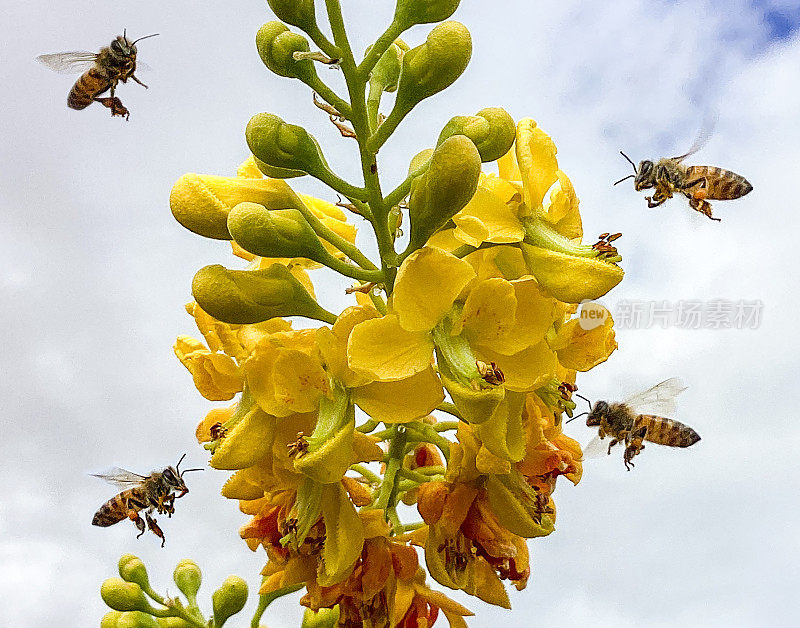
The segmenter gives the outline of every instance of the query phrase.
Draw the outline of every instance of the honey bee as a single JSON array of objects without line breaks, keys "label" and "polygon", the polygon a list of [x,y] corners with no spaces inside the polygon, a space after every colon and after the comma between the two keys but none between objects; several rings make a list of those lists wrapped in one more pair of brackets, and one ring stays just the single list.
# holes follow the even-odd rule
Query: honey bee
[{"label": "honey bee", "polygon": [[591,457],[604,447],[599,443],[607,436],[612,437],[607,449],[609,455],[613,446],[621,443],[625,443],[624,462],[629,471],[633,465],[632,459],[645,448],[644,441],[672,447],[688,447],[699,441],[700,437],[694,429],[675,420],[660,415],[674,414],[675,408],[675,399],[685,388],[679,378],[671,378],[621,403],[609,403],[605,401],[597,401],[588,414],[586,425],[590,427],[598,427],[598,436],[588,444],[584,451],[584,458]]},{"label": "honey bee", "polygon": [[673,193],[680,193],[688,198],[690,207],[713,220],[721,221],[713,216],[711,205],[708,200],[730,200],[742,197],[752,191],[753,187],[743,176],[728,170],[714,166],[685,166],[682,161],[699,150],[704,143],[704,138],[698,138],[690,150],[681,156],[669,158],[662,158],[655,162],[648,160],[641,161],[638,167],[624,152],[620,151],[622,155],[633,167],[635,173],[618,180],[614,185],[633,177],[636,191],[655,188],[653,195],[645,198],[649,208],[657,207],[673,196]]},{"label": "honey bee", "polygon": [[[181,475],[191,471],[198,471],[203,469],[188,469],[180,472],[179,467],[186,454],[183,455],[175,467],[168,467],[159,472],[153,472],[147,477],[118,468],[113,468],[104,474],[91,474],[117,486],[126,489],[102,505],[94,515],[92,522],[95,526],[108,527],[126,518],[131,519],[139,531],[138,538],[144,534],[146,527],[162,540],[162,548],[165,542],[164,534],[151,515],[153,510],[171,517],[174,512],[174,500],[189,492]],[[144,521],[138,514],[144,509]]]},{"label": "honey bee", "polygon": [[[107,46],[102,48],[96,53],[77,51],[43,55],[38,56],[37,60],[54,71],[62,73],[82,73],[69,92],[67,101],[68,107],[78,110],[86,108],[93,102],[97,102],[110,109],[111,115],[129,117],[129,111],[114,94],[119,81],[126,83],[129,78],[146,88],[148,87],[135,76],[137,48],[135,44],[140,41],[158,35],[152,34],[133,41],[128,40],[124,31],[123,35],[118,36]],[[97,97],[110,89],[109,97]]]}]

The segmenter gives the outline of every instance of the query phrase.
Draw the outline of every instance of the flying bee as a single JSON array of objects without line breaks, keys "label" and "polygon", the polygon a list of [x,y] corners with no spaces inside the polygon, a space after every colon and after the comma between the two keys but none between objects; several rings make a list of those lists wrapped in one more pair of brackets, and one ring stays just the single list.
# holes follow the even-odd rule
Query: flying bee
[{"label": "flying bee", "polygon": [[622,155],[633,167],[635,173],[616,181],[614,186],[630,178],[634,178],[634,186],[636,191],[655,188],[653,195],[645,198],[649,208],[657,207],[678,192],[688,198],[690,207],[713,220],[721,220],[713,217],[711,205],[708,200],[730,200],[739,198],[749,193],[754,187],[742,176],[729,170],[713,166],[685,166],[682,161],[696,152],[703,146],[706,135],[702,135],[685,154],[670,158],[662,158],[655,162],[648,160],[641,161],[638,167],[624,152],[620,151]]},{"label": "flying bee", "polygon": [[[115,95],[116,88],[119,82],[126,83],[129,78],[146,88],[148,87],[135,76],[137,51],[135,43],[158,34],[152,34],[133,41],[128,40],[124,31],[123,35],[117,36],[108,46],[104,47],[97,53],[79,51],[42,55],[38,56],[37,60],[51,69],[61,73],[82,73],[69,92],[67,101],[68,107],[78,110],[86,108],[93,102],[98,102],[110,109],[111,115],[129,117],[129,111]],[[103,93],[110,90],[109,97],[98,97]]]},{"label": "flying bee", "polygon": [[632,459],[645,448],[644,441],[672,447],[688,447],[699,441],[700,437],[691,427],[661,415],[672,415],[675,411],[675,399],[685,388],[679,378],[671,378],[620,403],[609,403],[605,401],[597,401],[588,414],[586,425],[590,427],[598,427],[598,436],[589,443],[584,451],[584,458],[592,457],[604,448],[600,443],[606,436],[612,437],[607,449],[609,455],[613,446],[621,443],[625,443],[624,460],[627,470],[634,466]]},{"label": "flying bee", "polygon": [[[144,534],[145,526],[161,539],[163,548],[165,541],[164,534],[151,514],[154,510],[160,514],[165,514],[170,518],[174,512],[174,500],[189,492],[181,475],[191,471],[198,471],[203,469],[190,469],[180,472],[179,467],[186,454],[183,455],[175,467],[168,467],[159,472],[153,472],[147,477],[118,468],[113,468],[104,474],[91,474],[117,486],[126,489],[102,505],[94,515],[92,522],[95,526],[108,527],[126,518],[131,519],[139,531],[138,538]],[[144,511],[144,520],[139,516],[139,511]]]}]

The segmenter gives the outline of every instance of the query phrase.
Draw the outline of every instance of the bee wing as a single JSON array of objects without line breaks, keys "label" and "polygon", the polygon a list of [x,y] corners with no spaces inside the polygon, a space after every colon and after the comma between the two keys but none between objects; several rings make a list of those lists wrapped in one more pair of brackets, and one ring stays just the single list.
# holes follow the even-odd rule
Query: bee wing
[{"label": "bee wing", "polygon": [[143,476],[117,467],[112,467],[105,472],[100,474],[90,474],[120,488],[129,488],[140,484],[145,480],[147,476]]},{"label": "bee wing", "polygon": [[608,446],[606,442],[597,435],[589,441],[582,449],[582,461],[593,459],[596,459],[608,454]]},{"label": "bee wing", "polygon": [[681,161],[700,150],[708,141],[712,135],[717,122],[718,114],[715,110],[707,113],[704,119],[697,136],[689,150],[682,155],[672,158],[677,161]]},{"label": "bee wing", "polygon": [[97,54],[84,51],[72,51],[68,52],[40,55],[35,59],[47,67],[59,73],[70,74],[81,73],[87,70],[93,66],[97,58]]},{"label": "bee wing", "polygon": [[676,409],[675,398],[687,388],[679,378],[670,378],[645,391],[634,395],[624,402],[637,414],[653,414],[658,416],[669,417],[674,415]]}]

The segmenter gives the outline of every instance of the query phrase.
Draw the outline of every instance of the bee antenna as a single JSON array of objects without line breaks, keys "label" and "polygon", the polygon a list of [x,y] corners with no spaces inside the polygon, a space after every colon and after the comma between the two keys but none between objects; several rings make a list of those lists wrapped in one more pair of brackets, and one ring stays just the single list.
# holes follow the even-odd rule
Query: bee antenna
[{"label": "bee antenna", "polygon": [[614,185],[618,185],[617,184],[630,178],[634,178],[636,176],[635,174],[631,174],[615,182]]},{"label": "bee antenna", "polygon": [[194,468],[185,470],[181,473],[180,474],[182,478],[182,475],[188,472],[195,471],[201,471],[206,470],[203,468]]},{"label": "bee antenna", "polygon": [[574,416],[565,422],[565,424],[570,422],[582,416],[590,414],[588,412],[584,412]]},{"label": "bee antenna", "polygon": [[635,173],[637,172],[637,168],[635,164],[624,152],[620,150],[620,154],[631,164],[633,168]]},{"label": "bee antenna", "polygon": [[126,28],[124,28],[123,33],[123,39],[127,39],[126,34]]},{"label": "bee antenna", "polygon": [[131,45],[134,45],[141,40],[157,36],[160,34],[156,33],[155,34],[151,34],[146,36],[141,37],[134,41]]},{"label": "bee antenna", "polygon": [[577,393],[574,395],[586,401],[590,408],[591,408],[592,404],[590,400],[589,400],[585,397]]},{"label": "bee antenna", "polygon": [[176,466],[176,471],[178,471],[180,475],[180,473],[179,468],[181,463],[186,456],[188,454],[184,453],[181,457]]}]

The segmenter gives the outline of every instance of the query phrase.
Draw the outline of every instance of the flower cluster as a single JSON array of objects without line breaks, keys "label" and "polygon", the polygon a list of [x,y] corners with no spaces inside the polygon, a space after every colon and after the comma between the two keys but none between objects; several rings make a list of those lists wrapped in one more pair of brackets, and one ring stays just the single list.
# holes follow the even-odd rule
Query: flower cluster
[{"label": "flower cluster", "polygon": [[[441,613],[452,626],[463,626],[470,611],[428,586],[428,578],[496,605],[511,606],[504,580],[521,590],[530,576],[527,539],[551,534],[555,520],[554,492],[559,475],[577,484],[582,474],[580,446],[562,432],[562,415],[572,415],[576,376],[606,360],[616,347],[611,317],[586,330],[575,316],[579,302],[604,295],[622,279],[619,254],[606,233],[594,245],[583,244],[578,199],[568,177],[558,167],[554,142],[529,118],[515,122],[499,107],[449,120],[435,144],[412,159],[407,179],[387,195],[381,192],[376,153],[416,103],[444,89],[462,73],[472,51],[465,26],[447,20],[459,1],[400,0],[392,23],[357,65],[348,43],[337,2],[327,2],[333,42],[318,29],[312,2],[269,1],[280,22],[268,22],[256,36],[259,54],[270,71],[307,83],[325,102],[316,101],[343,135],[359,143],[364,185],[349,184],[333,172],[317,141],[304,129],[265,112],[249,121],[246,137],[252,155],[233,177],[187,174],[176,183],[169,202],[178,222],[201,236],[231,241],[233,253],[248,263],[239,270],[213,264],[198,271],[191,287],[195,301],[187,306],[203,338],[178,337],[174,350],[204,398],[234,403],[211,410],[197,428],[197,438],[211,454],[211,467],[234,471],[221,491],[250,518],[239,533],[252,550],[264,548],[267,559],[259,592],[264,600],[302,588],[307,625],[430,627]],[[322,265],[353,279],[349,306],[334,314],[317,301],[311,276]],[[347,200],[335,204],[298,193],[286,181],[304,174],[319,179]],[[374,262],[355,246],[355,230],[344,210],[358,214],[373,230],[381,260]],[[316,63],[337,64],[347,80],[349,100],[336,95],[316,74]],[[438,22],[422,45],[411,49],[397,37],[413,24]],[[388,116],[378,113],[383,93],[397,92]],[[295,328],[288,317],[303,317],[318,326]],[[285,25],[303,30],[320,50],[312,52],[308,40]],[[482,164],[497,162],[497,175],[484,171]]]}]

